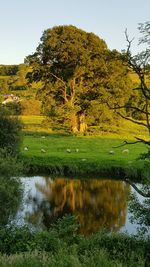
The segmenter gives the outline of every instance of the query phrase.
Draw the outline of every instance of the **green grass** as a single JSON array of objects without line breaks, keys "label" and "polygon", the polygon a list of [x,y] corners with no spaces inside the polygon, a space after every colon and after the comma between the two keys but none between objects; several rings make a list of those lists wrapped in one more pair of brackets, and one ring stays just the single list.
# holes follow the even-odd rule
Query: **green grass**
[{"label": "green grass", "polygon": [[[125,174],[125,170],[135,177],[137,176],[137,170],[142,168],[143,164],[143,161],[136,161],[140,154],[146,152],[146,146],[142,144],[131,145],[127,145],[123,147],[113,148],[120,145],[124,142],[120,139],[113,139],[101,137],[80,137],[70,136],[54,135],[54,134],[42,136],[41,134],[36,134],[34,135],[25,135],[23,141],[21,152],[24,160],[25,160],[30,171],[32,170],[36,172],[45,172],[67,174],[77,174],[102,175],[115,176],[117,177],[123,174]],[[123,153],[123,149],[128,149],[130,153]],[[28,151],[23,149],[28,146]],[[114,152],[114,154],[110,154],[110,150]],[[70,149],[70,153],[67,152],[67,149]],[[46,152],[42,152],[43,149]],[[75,150],[78,149],[78,152]]]},{"label": "green grass", "polygon": [[53,131],[49,128],[44,126],[44,128],[42,124],[45,118],[44,116],[36,116],[32,115],[28,116],[22,116],[24,115],[18,117],[20,118],[20,119],[24,126],[24,128],[23,126],[24,131],[31,132],[43,132],[50,133]]},{"label": "green grass", "polygon": [[[93,248],[93,252],[88,253],[88,252],[84,255],[82,256],[77,254],[76,250],[69,251],[66,249],[61,249],[56,253],[50,253],[38,251],[27,253],[23,253],[12,255],[7,256],[5,255],[1,255],[0,258],[0,266],[3,267],[58,267],[56,266],[65,267],[118,267],[133,267],[137,264],[136,260],[130,260],[126,263],[122,263],[122,262],[116,259],[117,260],[111,260],[106,252],[107,251],[101,250],[103,249],[95,250]],[[144,267],[145,261],[144,259],[139,259],[138,262],[138,267]]]},{"label": "green grass", "polygon": [[23,115],[19,117],[26,127],[26,125],[36,125],[38,124],[39,125],[41,125],[41,124],[45,117],[43,116],[31,116],[33,115],[27,116],[23,116]]},{"label": "green grass", "polygon": [[[121,177],[126,175],[141,178],[142,169],[144,164],[144,171],[142,175],[147,176],[147,167],[145,168],[145,162],[136,160],[141,153],[145,153],[147,150],[146,146],[141,144],[132,145],[128,145],[118,148],[113,148],[122,144],[124,140],[135,140],[134,136],[139,138],[149,139],[147,131],[144,127],[137,125],[125,120],[121,120],[118,126],[114,125],[110,127],[103,124],[102,128],[91,128],[89,133],[90,134],[84,137],[77,137],[69,135],[54,133],[52,131],[49,127],[43,126],[44,116],[20,116],[21,119],[24,124],[24,133],[25,133],[21,149],[21,153],[26,164],[25,165],[26,173],[32,172],[33,173],[57,173],[68,175],[73,174],[100,175]],[[125,149],[130,149],[128,154],[121,153]],[[70,153],[66,152],[68,148],[72,151]],[[114,154],[108,153],[113,149]],[[28,146],[28,151],[23,150]],[[45,139],[41,137],[45,135]],[[79,152],[75,151],[79,148]]]},{"label": "green grass", "polygon": [[[138,125],[126,120],[121,119],[118,126],[114,125],[111,125],[101,124],[100,127],[88,127],[89,131],[86,135],[99,136],[103,136],[111,138],[122,139],[132,139],[135,137],[148,138],[148,134],[147,130],[144,126]],[[52,129],[45,123],[44,127],[43,125],[43,121],[44,121],[46,117],[42,116],[35,116],[29,115],[31,116],[19,116],[24,125],[24,131],[31,132],[39,132],[52,133]],[[61,132],[61,128],[60,131],[58,132]]]}]

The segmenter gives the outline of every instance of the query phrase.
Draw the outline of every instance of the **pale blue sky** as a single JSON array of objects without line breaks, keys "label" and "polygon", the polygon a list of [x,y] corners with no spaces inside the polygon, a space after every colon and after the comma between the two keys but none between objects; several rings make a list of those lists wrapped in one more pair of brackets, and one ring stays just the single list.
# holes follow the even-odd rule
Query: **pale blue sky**
[{"label": "pale blue sky", "polygon": [[120,51],[126,47],[124,32],[125,28],[128,28],[128,31],[131,37],[138,37],[138,32],[137,28],[139,22],[150,21],[150,0],[73,0],[0,0],[0,64],[18,64],[23,62],[25,57],[26,56],[34,52],[40,40],[41,35],[45,29],[58,25],[73,25],[89,32],[93,32],[106,41],[107,44],[110,49],[116,49]]}]

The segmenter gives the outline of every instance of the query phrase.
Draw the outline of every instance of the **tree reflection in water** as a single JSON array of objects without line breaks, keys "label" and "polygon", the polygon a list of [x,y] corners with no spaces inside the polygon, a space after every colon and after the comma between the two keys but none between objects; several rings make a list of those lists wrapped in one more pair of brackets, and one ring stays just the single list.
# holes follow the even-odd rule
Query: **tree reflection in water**
[{"label": "tree reflection in water", "polygon": [[62,217],[66,214],[74,214],[78,219],[80,226],[80,232],[84,234],[88,234],[97,231],[101,227],[105,227],[110,230],[117,231],[125,224],[127,209],[127,200],[130,190],[130,186],[124,182],[119,181],[107,180],[97,180],[95,179],[89,180],[67,179],[59,178],[59,177],[52,181],[50,178],[44,178],[44,184],[36,183],[36,187],[39,192],[41,192],[43,197],[40,199],[31,198],[33,208],[32,213],[27,214],[27,220],[32,223],[37,224],[41,223],[43,225],[47,228],[58,218]]}]

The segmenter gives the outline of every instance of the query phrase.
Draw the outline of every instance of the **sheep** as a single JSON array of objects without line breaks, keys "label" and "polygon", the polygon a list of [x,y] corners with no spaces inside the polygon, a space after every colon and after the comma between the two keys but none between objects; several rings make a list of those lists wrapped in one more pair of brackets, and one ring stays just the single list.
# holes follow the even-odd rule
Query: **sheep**
[{"label": "sheep", "polygon": [[45,136],[40,137],[43,139],[45,139]]},{"label": "sheep", "polygon": [[67,154],[68,153],[71,153],[71,149],[66,149]]},{"label": "sheep", "polygon": [[78,147],[77,149],[76,147],[75,152],[77,152],[78,154],[79,151]]},{"label": "sheep", "polygon": [[112,155],[116,153],[112,150],[110,150],[109,153],[110,154]]},{"label": "sheep", "polygon": [[28,151],[28,147],[24,147],[24,151]]},{"label": "sheep", "polygon": [[43,153],[46,153],[45,149],[41,149],[42,154]]},{"label": "sheep", "polygon": [[128,154],[129,153],[129,149],[125,149],[123,150],[122,151],[123,154]]},{"label": "sheep", "polygon": [[80,160],[85,161],[88,160],[84,158]]}]

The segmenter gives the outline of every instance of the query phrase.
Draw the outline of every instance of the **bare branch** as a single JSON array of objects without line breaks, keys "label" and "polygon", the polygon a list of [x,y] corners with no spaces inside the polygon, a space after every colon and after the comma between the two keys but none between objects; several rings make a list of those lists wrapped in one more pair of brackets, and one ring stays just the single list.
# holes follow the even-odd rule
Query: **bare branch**
[{"label": "bare branch", "polygon": [[62,83],[64,87],[63,93],[63,97],[66,103],[67,101],[68,103],[67,92],[67,87],[65,82],[60,78],[51,72],[49,72],[52,76]]},{"label": "bare branch", "polygon": [[132,186],[136,191],[137,192],[142,196],[146,198],[150,198],[150,191],[146,193],[141,190],[133,183],[128,179],[125,179],[125,183],[126,182]]},{"label": "bare branch", "polygon": [[131,118],[127,117],[123,115],[119,112],[116,113],[123,118],[136,124],[144,126],[144,127],[148,128],[148,125],[142,122],[137,121]]},{"label": "bare branch", "polygon": [[150,145],[150,141],[147,141],[143,139],[136,137],[135,137],[137,141],[141,142],[147,145]]},{"label": "bare branch", "polygon": [[109,106],[110,109],[115,110],[119,109],[123,109],[126,108],[124,109],[128,108],[133,109],[140,112],[141,113],[145,114],[146,116],[147,114],[150,115],[150,112],[147,111],[149,110],[145,111],[144,110],[134,106],[127,105],[119,106],[119,105],[115,107],[111,107]]},{"label": "bare branch", "polygon": [[118,146],[114,146],[113,148],[117,148],[122,147],[126,145],[136,144],[137,143],[141,143],[143,141],[138,140],[136,141],[131,142],[127,141],[124,141],[123,144],[122,144]]},{"label": "bare branch", "polygon": [[[145,81],[145,77],[144,72],[147,61],[149,57],[150,56],[146,54],[145,56],[141,53],[137,56],[132,56],[130,51],[132,42],[134,39],[134,38],[131,40],[130,41],[127,32],[127,30],[125,30],[125,34],[126,40],[128,44],[127,49],[127,59],[128,63],[131,68],[138,76],[140,80],[141,86],[139,89],[142,91],[143,96],[149,100],[150,100],[150,91],[146,85]],[[139,61],[140,59],[140,63]]]}]

